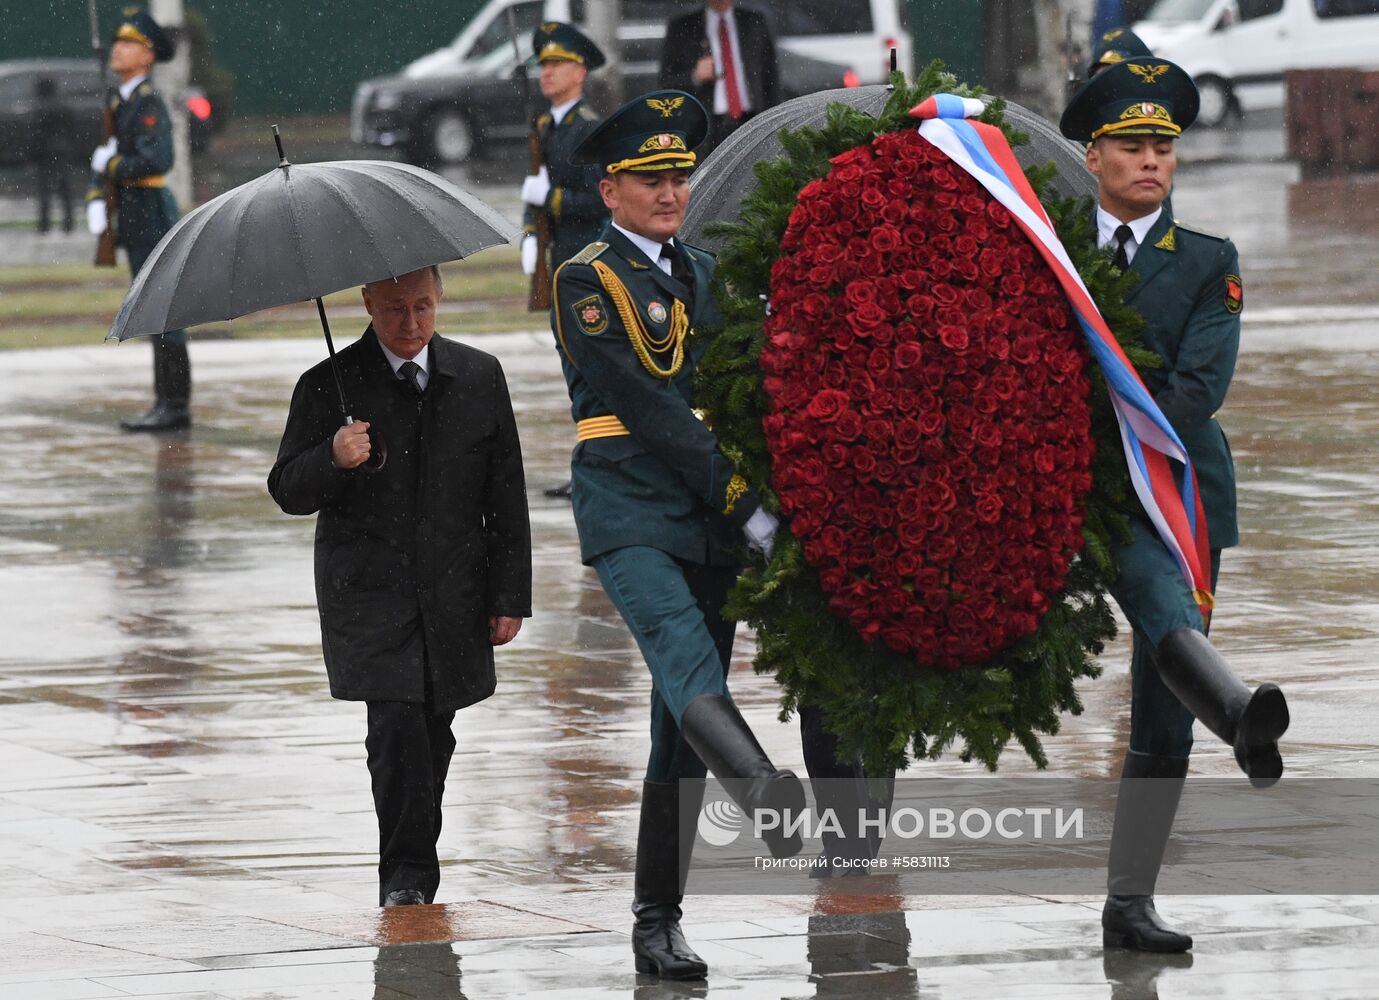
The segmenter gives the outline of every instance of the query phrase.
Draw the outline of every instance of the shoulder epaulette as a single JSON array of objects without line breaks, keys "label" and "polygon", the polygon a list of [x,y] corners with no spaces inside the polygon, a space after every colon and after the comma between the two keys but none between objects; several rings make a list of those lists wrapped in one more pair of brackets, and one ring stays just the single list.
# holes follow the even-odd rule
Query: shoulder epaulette
[{"label": "shoulder epaulette", "polygon": [[1203,229],[1183,223],[1179,220],[1175,219],[1174,224],[1178,229],[1199,236],[1201,236],[1222,242],[1228,241],[1229,237],[1203,230]]},{"label": "shoulder epaulette", "polygon": [[589,264],[602,254],[609,247],[608,242],[596,241],[587,245],[577,254],[570,258],[568,262],[572,264]]},{"label": "shoulder epaulette", "polygon": [[586,106],[581,104],[577,109],[578,114],[587,121],[596,122],[600,120],[596,112]]},{"label": "shoulder epaulette", "polygon": [[141,96],[148,96],[153,93],[153,89],[148,82],[143,82],[137,89],[137,93]]}]

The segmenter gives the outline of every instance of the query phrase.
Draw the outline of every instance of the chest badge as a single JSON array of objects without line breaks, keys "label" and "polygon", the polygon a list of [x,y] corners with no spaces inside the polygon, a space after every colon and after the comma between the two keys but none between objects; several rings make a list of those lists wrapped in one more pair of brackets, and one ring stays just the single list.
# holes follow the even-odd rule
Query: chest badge
[{"label": "chest badge", "polygon": [[607,328],[609,320],[607,311],[601,296],[595,294],[580,300],[572,305],[572,310],[583,333],[591,336],[600,334]]},{"label": "chest badge", "polygon": [[664,323],[667,317],[667,311],[665,306],[658,301],[654,300],[648,304],[647,310],[649,318],[656,324]]}]

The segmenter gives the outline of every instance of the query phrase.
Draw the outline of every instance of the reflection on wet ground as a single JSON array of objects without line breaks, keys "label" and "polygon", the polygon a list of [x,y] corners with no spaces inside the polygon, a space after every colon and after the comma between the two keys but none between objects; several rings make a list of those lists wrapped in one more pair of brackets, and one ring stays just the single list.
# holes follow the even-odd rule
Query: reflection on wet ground
[{"label": "reflection on wet ground", "polygon": [[[177,438],[122,437],[114,422],[145,402],[148,349],[142,345],[0,355],[0,401],[11,429],[0,462],[0,948],[0,995],[20,997],[666,997],[706,995],[706,990],[638,982],[628,960],[628,906],[649,681],[595,578],[579,566],[568,506],[538,493],[565,473],[570,438],[567,406],[548,332],[481,338],[504,362],[518,413],[532,494],[537,615],[500,659],[500,693],[458,717],[439,906],[383,912],[372,909],[376,835],[363,758],[363,708],[326,697],[311,579],[311,520],[281,516],[263,489],[294,378],[322,355],[317,342],[195,343],[197,429]],[[1295,713],[1286,748],[1291,773],[1318,776],[1372,774],[1376,767],[1379,511],[1373,371],[1379,358],[1379,300],[1357,277],[1378,249],[1372,197],[1355,195],[1352,214],[1336,215],[1329,194],[1289,190],[1287,168],[1202,166],[1176,201],[1181,218],[1235,234],[1247,264],[1246,349],[1224,418],[1240,469],[1244,545],[1228,554],[1214,636],[1247,676],[1286,682]],[[746,997],[1153,997],[1379,995],[1379,901],[1355,897],[1172,897],[1161,907],[1198,937],[1193,961],[1101,954],[1097,898],[834,896],[825,884],[817,897],[692,897],[687,932],[714,970],[710,993]],[[1055,772],[1106,776],[1115,770],[1128,725],[1125,644],[1108,651],[1104,676],[1083,686],[1086,710],[1046,742]],[[799,764],[795,726],[776,722],[773,685],[750,672],[750,638],[740,634],[732,685],[772,758]],[[1233,773],[1228,751],[1202,740],[1195,772]],[[971,769],[948,760],[924,772],[957,775]],[[1235,181],[1256,200],[1221,199]],[[1008,770],[1032,770],[1012,754]]]}]

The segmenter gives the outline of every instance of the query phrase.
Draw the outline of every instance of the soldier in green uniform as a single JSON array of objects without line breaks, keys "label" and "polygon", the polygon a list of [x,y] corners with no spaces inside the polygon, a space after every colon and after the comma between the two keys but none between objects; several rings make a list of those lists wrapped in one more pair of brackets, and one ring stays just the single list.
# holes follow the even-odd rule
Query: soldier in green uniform
[{"label": "soldier in green uniform", "polygon": [[[679,830],[680,796],[701,795],[705,766],[723,781],[749,818],[757,808],[796,814],[804,808],[803,788],[793,773],[775,769],[732,702],[725,684],[735,625],[722,617],[722,607],[740,566],[735,552],[745,544],[768,553],[777,524],[690,407],[696,355],[686,340],[692,326],[720,321],[711,290],[715,261],[709,252],[676,239],[689,199],[688,179],[709,123],[702,104],[685,92],[664,90],[637,97],[608,119],[576,149],[576,163],[598,165],[603,174],[598,190],[612,217],[600,238],[562,265],[555,276],[552,317],[579,437],[572,458],[573,504],[583,561],[594,568],[637,642],[652,674],[651,749],[643,792],[635,878],[633,947],[637,971],[678,979],[702,978],[707,969],[679,932],[684,875],[694,830]],[[801,850],[801,838],[774,831],[764,837],[777,858]],[[698,800],[685,802],[684,815],[698,815]]]},{"label": "soldier in green uniform", "polygon": [[583,88],[587,73],[605,64],[604,53],[574,26],[554,21],[540,24],[533,34],[533,53],[541,68],[540,85],[543,96],[551,106],[536,122],[542,150],[543,169],[524,179],[522,191],[525,236],[522,247],[524,271],[534,274],[536,258],[536,212],[547,213],[551,225],[550,266],[554,269],[597,238],[609,216],[597,189],[602,174],[597,165],[571,163],[571,154],[597,126],[601,118],[584,100]]},{"label": "soldier in green uniform", "polygon": [[1128,28],[1116,28],[1104,33],[1094,46],[1087,74],[1088,79],[1109,66],[1137,57],[1151,57],[1153,53],[1140,37]]},{"label": "soldier in green uniform", "polygon": [[[1187,73],[1166,60],[1140,57],[1123,60],[1097,73],[1074,97],[1062,117],[1061,130],[1068,138],[1088,144],[1087,166],[1098,179],[1098,242],[1141,279],[1128,299],[1146,318],[1145,343],[1163,362],[1139,374],[1180,437],[1195,468],[1209,533],[1213,590],[1222,548],[1238,544],[1234,472],[1229,447],[1215,416],[1227,394],[1238,352],[1243,295],[1237,251],[1230,241],[1177,223],[1165,209],[1176,165],[1175,138],[1196,119],[1197,90]],[[1132,540],[1115,551],[1120,573],[1112,591],[1134,630],[1130,745],[1124,763],[1108,868],[1108,898],[1102,917],[1105,945],[1175,953],[1191,947],[1191,938],[1168,927],[1155,911],[1152,894],[1188,765],[1194,717],[1233,748],[1240,767],[1259,788],[1277,782],[1283,767],[1277,743],[1290,721],[1285,700],[1277,686],[1265,682],[1252,693],[1210,644],[1199,600],[1209,609],[1211,595],[1195,595],[1143,512],[1132,518]]]},{"label": "soldier in green uniform", "polygon": [[[94,235],[102,234],[110,223],[115,223],[117,242],[126,248],[132,275],[136,275],[161,238],[173,227],[178,218],[177,206],[165,183],[173,162],[172,126],[167,106],[147,78],[155,61],[171,59],[174,49],[172,41],[147,12],[138,8],[126,8],[114,34],[109,65],[119,80],[119,93],[110,100],[115,120],[115,135],[94,151],[91,161],[93,176],[87,199],[89,228]],[[162,431],[189,427],[190,370],[185,331],[178,330],[152,338],[155,398],[153,406],[141,416],[120,422],[129,431]],[[112,181],[118,192],[118,219],[108,220],[103,186]]]},{"label": "soldier in green uniform", "polygon": [[[525,177],[522,189],[524,208],[524,237],[521,248],[523,270],[528,276],[536,274],[538,255],[546,253],[547,275],[598,237],[609,216],[597,189],[602,172],[597,164],[574,164],[570,155],[598,125],[600,118],[584,100],[583,89],[588,72],[603,66],[606,58],[598,46],[570,24],[546,21],[535,29],[532,40],[533,56],[541,66],[540,87],[551,108],[537,119],[536,126],[543,164],[538,173]],[[544,214],[549,225],[550,243],[546,248],[539,247],[537,213]],[[549,497],[570,498],[572,487],[569,480],[542,491]]]}]

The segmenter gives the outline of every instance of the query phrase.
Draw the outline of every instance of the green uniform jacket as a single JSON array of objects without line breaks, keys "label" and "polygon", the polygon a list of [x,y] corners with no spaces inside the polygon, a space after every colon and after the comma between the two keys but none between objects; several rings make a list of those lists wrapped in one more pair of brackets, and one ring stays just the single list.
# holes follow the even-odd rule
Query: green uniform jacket
[{"label": "green uniform jacket", "polygon": [[[741,527],[761,503],[719,449],[715,434],[694,414],[691,403],[694,356],[688,349],[684,364],[672,379],[653,375],[638,357],[615,304],[596,271],[595,262],[606,264],[628,290],[630,302],[653,339],[668,334],[676,299],[687,304],[690,327],[722,321],[710,290],[715,260],[709,252],[676,241],[694,276],[694,293],[653,263],[610,223],[597,241],[563,264],[555,276],[552,320],[576,421],[612,415],[619,418],[630,434],[580,441],[572,455],[573,508],[584,562],[622,546],[645,545],[698,564],[728,565],[738,561],[731,551],[742,544]],[[659,368],[669,369],[671,352],[652,355]]]},{"label": "green uniform jacket", "polygon": [[174,160],[171,122],[167,106],[152,85],[146,81],[138,85],[127,101],[122,101],[117,94],[112,97],[111,106],[115,116],[117,155],[110,160],[104,175],[93,175],[87,200],[102,197],[105,180],[113,179],[119,190],[119,209],[116,224],[117,241],[131,250],[131,257],[138,253],[140,262],[178,220],[178,210],[171,192],[165,187],[140,186],[151,178],[163,177],[171,168]]},{"label": "green uniform jacket", "polygon": [[[600,118],[582,99],[571,108],[557,125],[550,113],[543,114],[537,122],[543,157],[551,186],[544,206],[551,219],[551,240],[552,266],[557,267],[598,237],[609,216],[598,190],[602,172],[598,165],[577,165],[570,162],[572,152],[599,124]],[[524,210],[524,232],[535,233],[535,213],[531,205]]]},{"label": "green uniform jacket", "polygon": [[1238,544],[1234,466],[1226,436],[1214,417],[1226,398],[1236,363],[1240,338],[1240,313],[1243,301],[1237,250],[1229,239],[1198,232],[1175,222],[1166,206],[1130,265],[1141,280],[1126,300],[1146,318],[1145,345],[1163,358],[1163,366],[1139,372],[1152,395],[1181,438],[1194,465],[1206,515],[1211,548],[1220,549]]}]

